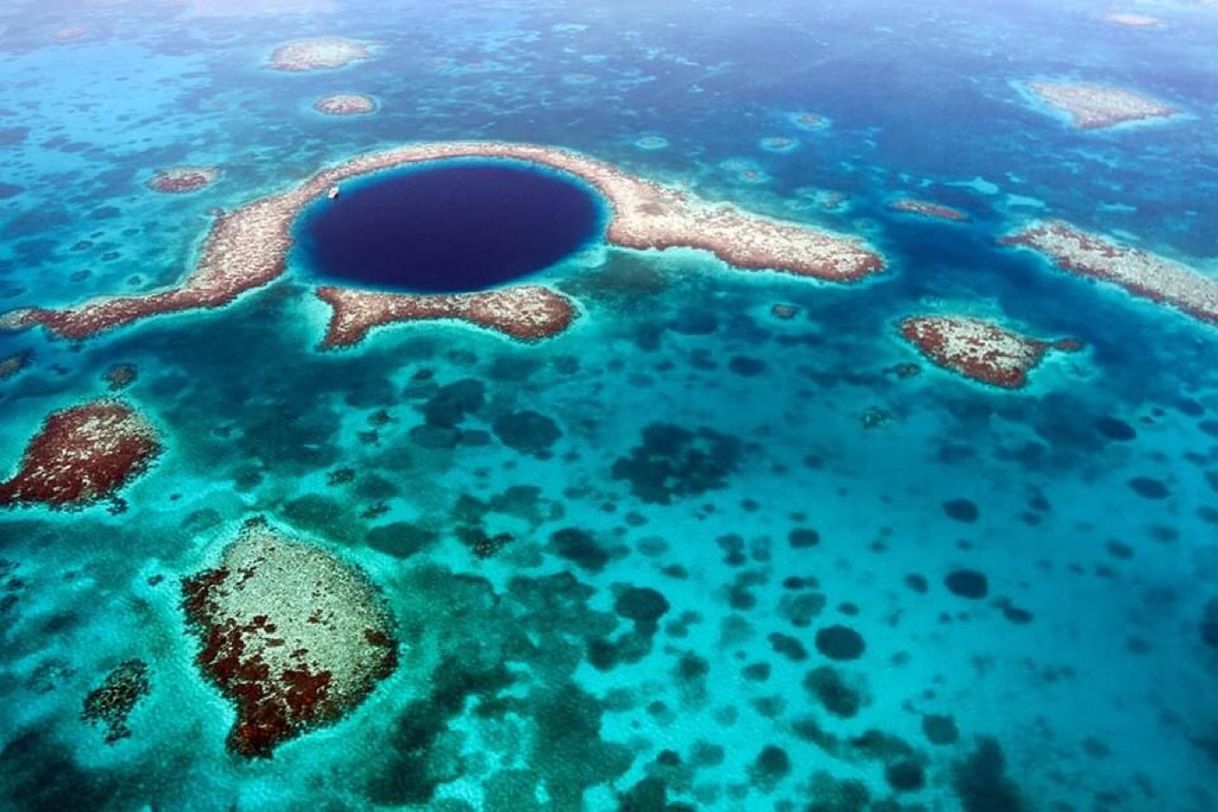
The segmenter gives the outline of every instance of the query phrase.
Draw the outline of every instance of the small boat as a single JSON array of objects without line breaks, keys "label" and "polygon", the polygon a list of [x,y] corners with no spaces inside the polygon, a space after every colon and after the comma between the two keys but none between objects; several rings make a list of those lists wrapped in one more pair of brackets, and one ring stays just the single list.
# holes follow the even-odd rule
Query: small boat
[{"label": "small boat", "polygon": [[327,194],[328,198],[332,200],[337,198],[340,194],[340,190],[337,185],[333,185],[329,187]]}]

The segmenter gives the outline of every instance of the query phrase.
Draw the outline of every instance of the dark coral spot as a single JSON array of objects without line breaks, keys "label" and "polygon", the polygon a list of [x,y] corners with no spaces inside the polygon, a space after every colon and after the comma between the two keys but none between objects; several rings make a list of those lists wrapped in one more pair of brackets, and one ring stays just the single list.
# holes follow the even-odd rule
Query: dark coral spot
[{"label": "dark coral spot", "polygon": [[438,535],[435,531],[429,530],[408,522],[397,522],[372,529],[365,535],[368,546],[379,551],[398,558],[407,558],[417,553],[435,541]]},{"label": "dark coral spot", "polygon": [[572,562],[582,569],[592,572],[600,572],[608,562],[611,557],[590,532],[577,528],[564,528],[553,533],[550,540],[550,546],[558,556]]},{"label": "dark coral spot", "polygon": [[745,680],[755,682],[763,682],[769,679],[772,670],[769,663],[760,662],[748,665],[742,669],[741,674]]},{"label": "dark coral spot", "polygon": [[556,423],[548,417],[532,410],[523,410],[502,415],[495,420],[492,427],[495,434],[504,444],[518,452],[538,456],[545,455],[562,434]]},{"label": "dark coral spot", "polygon": [[929,714],[923,717],[922,724],[923,733],[932,744],[939,745],[949,745],[954,743],[958,740],[959,734],[957,726],[953,717],[949,715]]},{"label": "dark coral spot", "polygon": [[1102,416],[1096,420],[1096,428],[1102,435],[1111,440],[1118,441],[1130,441],[1136,438],[1136,432],[1132,426],[1123,420],[1109,416]]},{"label": "dark coral spot", "polygon": [[774,745],[767,745],[759,754],[749,769],[750,778],[754,785],[767,792],[771,790],[791,772],[791,761],[785,750]]},{"label": "dark coral spot", "polygon": [[1150,477],[1142,476],[1131,478],[1128,482],[1129,487],[1136,493],[1144,498],[1157,500],[1165,498],[1170,494],[1165,484],[1159,480]]},{"label": "dark coral spot", "polygon": [[851,718],[857,714],[862,704],[862,693],[844,680],[838,670],[830,666],[821,666],[808,672],[803,682],[804,688],[819,700],[822,705],[829,713],[842,718]]},{"label": "dark coral spot", "polygon": [[818,545],[820,541],[820,535],[816,530],[805,528],[795,528],[788,535],[789,546],[794,549],[802,549],[812,547]]},{"label": "dark coral spot", "polygon": [[423,405],[423,412],[426,423],[432,426],[454,428],[462,421],[467,413],[475,412],[481,408],[484,402],[484,385],[476,379],[463,379],[442,387]]},{"label": "dark coral spot", "polygon": [[922,766],[914,760],[901,760],[889,764],[885,771],[885,778],[889,786],[896,792],[912,792],[922,789],[925,785],[925,775]]},{"label": "dark coral spot", "polygon": [[774,652],[779,654],[794,662],[805,661],[808,657],[808,653],[805,647],[796,639],[784,634],[775,632],[770,634],[767,638]]},{"label": "dark coral spot", "polygon": [[1205,604],[1200,625],[1200,635],[1203,643],[1214,648],[1218,648],[1218,597],[1213,597]]},{"label": "dark coral spot", "polygon": [[766,362],[760,359],[746,356],[733,356],[729,361],[729,369],[735,374],[745,377],[754,377],[764,372],[767,368]]},{"label": "dark coral spot", "polygon": [[865,641],[857,631],[842,625],[833,625],[821,629],[816,633],[815,641],[817,649],[822,655],[834,660],[843,661],[856,659],[862,655],[865,649]]},{"label": "dark coral spot", "polygon": [[947,501],[942,505],[945,513],[948,517],[960,522],[969,523],[975,522],[979,516],[979,511],[975,503],[967,499],[961,498]]},{"label": "dark coral spot", "polygon": [[1001,748],[994,739],[986,737],[980,739],[974,752],[965,759],[954,764],[952,775],[952,785],[965,812],[1022,812],[1029,808],[1018,788],[1005,774],[1005,758]]},{"label": "dark coral spot", "polygon": [[927,592],[929,588],[929,584],[926,578],[920,574],[912,573],[905,577],[904,582],[907,587],[916,593],[923,594]]},{"label": "dark coral spot", "polygon": [[630,456],[617,459],[612,468],[612,478],[629,480],[634,496],[648,502],[666,504],[680,498],[698,495],[710,490],[724,487],[727,475],[736,470],[741,454],[741,443],[737,440],[705,427],[692,431],[667,423],[652,423],[643,430],[643,443],[632,450]]},{"label": "dark coral spot", "polygon": [[614,604],[614,611],[619,615],[634,621],[636,625],[653,628],[659,618],[667,612],[670,607],[668,602],[662,594],[656,590],[649,588],[630,587],[619,595]]},{"label": "dark coral spot", "polygon": [[946,576],[945,584],[952,593],[960,597],[974,600],[984,598],[988,593],[988,579],[983,573],[967,568],[953,571]]}]

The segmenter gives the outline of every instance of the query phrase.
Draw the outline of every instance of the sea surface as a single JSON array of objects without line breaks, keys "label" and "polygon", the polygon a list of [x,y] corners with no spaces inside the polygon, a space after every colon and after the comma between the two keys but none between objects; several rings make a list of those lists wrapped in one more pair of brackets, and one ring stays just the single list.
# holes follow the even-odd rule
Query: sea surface
[{"label": "sea surface", "polygon": [[[320,351],[329,310],[313,296],[315,260],[294,250],[285,276],[224,308],[157,317],[75,344],[37,330],[0,334],[0,357],[29,351],[30,366],[0,384],[0,476],[9,476],[46,414],[110,393],[104,372],[131,363],[138,377],[119,395],[159,427],[167,448],[154,467],[121,491],[127,510],[15,508],[0,515],[0,805],[8,809],[865,810],[1216,810],[1218,795],[1218,329],[1152,302],[1071,276],[997,239],[1034,219],[1056,217],[1218,274],[1218,6],[1185,2],[793,2],[487,2],[6,0],[0,7],[0,308],[70,305],[100,294],[156,290],[188,274],[215,213],[279,191],[349,156],[404,143],[457,139],[521,141],[577,150],[634,174],[760,213],[865,238],[887,258],[884,274],[844,286],[730,268],[705,252],[617,250],[597,237],[527,278],[571,295],[581,314],[567,333],[528,345],[455,322],[382,326],[354,349]],[[225,750],[234,708],[196,666],[200,643],[182,612],[181,579],[212,566],[242,523],[255,515],[364,569],[392,609],[402,643],[399,667],[344,719],[282,744],[269,759],[244,759]],[[1039,338],[1077,337],[1082,352],[1049,356],[1022,391],[992,389],[935,367],[902,340],[894,325],[911,312],[980,315]],[[1167,121],[1084,132],[1028,100],[1021,81],[1091,81],[1139,90],[1183,111]],[[85,698],[122,661],[146,661],[150,688],[128,717],[130,735],[111,743],[81,714]],[[276,45],[322,34],[371,43],[374,56],[339,70],[289,74],[266,68]],[[219,166],[217,182],[192,194],[158,195],[146,183],[158,168]],[[312,110],[316,99],[338,91],[372,95],[375,113],[338,119]],[[902,196],[958,207],[971,219],[953,224],[891,211]],[[1125,28],[1100,19],[1113,9],[1156,15],[1159,28]]]}]

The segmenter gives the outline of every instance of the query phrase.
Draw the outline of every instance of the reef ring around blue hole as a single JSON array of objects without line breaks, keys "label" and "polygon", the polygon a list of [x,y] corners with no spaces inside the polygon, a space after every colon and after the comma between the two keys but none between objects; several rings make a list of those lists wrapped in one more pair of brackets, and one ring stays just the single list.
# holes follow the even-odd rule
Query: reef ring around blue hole
[{"label": "reef ring around blue hole", "polygon": [[343,184],[337,197],[319,199],[306,208],[295,227],[296,251],[303,254],[305,271],[319,281],[365,288],[430,293],[470,292],[493,288],[543,270],[602,239],[608,216],[603,199],[580,179],[522,162],[459,159],[439,161],[376,174]]}]

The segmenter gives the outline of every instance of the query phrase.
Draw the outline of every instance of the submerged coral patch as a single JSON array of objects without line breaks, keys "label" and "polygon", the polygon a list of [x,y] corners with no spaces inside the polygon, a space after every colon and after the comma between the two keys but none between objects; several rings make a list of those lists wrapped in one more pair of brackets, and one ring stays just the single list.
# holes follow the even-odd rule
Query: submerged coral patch
[{"label": "submerged coral patch", "polygon": [[138,659],[131,659],[121,663],[108,675],[100,686],[89,693],[85,699],[82,714],[83,719],[103,726],[106,730],[105,743],[113,743],[132,734],[126,722],[129,716],[141,699],[150,692],[147,663]]},{"label": "submerged coral patch", "polygon": [[852,628],[839,624],[835,624],[821,629],[816,633],[815,640],[817,649],[822,655],[831,659],[841,661],[858,659],[864,652],[865,648],[864,638]]},{"label": "submerged coral patch", "polygon": [[154,191],[162,193],[181,193],[197,191],[211,185],[219,176],[219,168],[210,166],[181,166],[159,170],[148,180],[148,186]]},{"label": "submerged coral patch", "polygon": [[742,452],[739,440],[704,426],[692,431],[673,424],[656,422],[649,425],[643,431],[642,444],[634,448],[630,454],[615,461],[612,468],[612,477],[629,481],[633,494],[644,501],[663,504],[726,486],[726,477],[737,470]]}]

